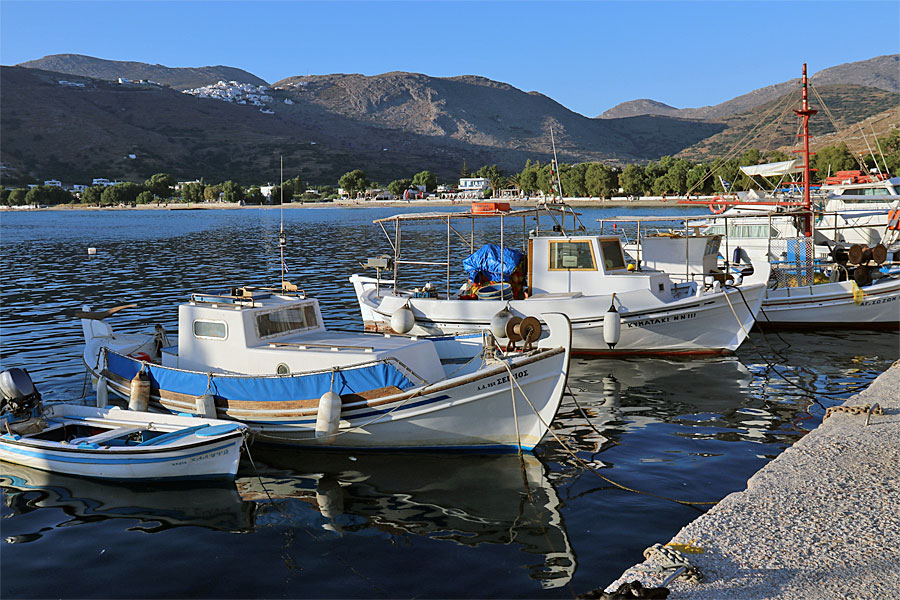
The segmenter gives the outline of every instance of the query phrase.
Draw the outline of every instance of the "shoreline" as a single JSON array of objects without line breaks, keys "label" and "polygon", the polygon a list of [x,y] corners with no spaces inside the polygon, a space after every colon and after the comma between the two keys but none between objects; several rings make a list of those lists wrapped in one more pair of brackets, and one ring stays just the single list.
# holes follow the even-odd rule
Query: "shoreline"
[{"label": "shoreline", "polygon": [[[38,207],[2,207],[2,212],[60,210],[95,211],[170,210],[208,210],[281,209],[363,208],[435,207],[444,208],[469,205],[475,200],[441,200],[382,201],[366,200],[338,200],[326,202],[299,202],[269,205],[240,205],[236,203],[214,202],[192,203],[145,204],[130,206],[111,206],[105,207],[70,204]],[[581,208],[654,208],[703,206],[699,204],[679,204],[685,197],[643,197],[633,200],[623,197],[615,197],[610,199],[590,198],[563,198],[564,202],[569,206]],[[495,201],[509,203],[512,208],[535,208],[541,199],[504,199]],[[691,201],[706,201],[712,197],[692,197]],[[484,202],[492,202],[496,200],[488,199]]]}]

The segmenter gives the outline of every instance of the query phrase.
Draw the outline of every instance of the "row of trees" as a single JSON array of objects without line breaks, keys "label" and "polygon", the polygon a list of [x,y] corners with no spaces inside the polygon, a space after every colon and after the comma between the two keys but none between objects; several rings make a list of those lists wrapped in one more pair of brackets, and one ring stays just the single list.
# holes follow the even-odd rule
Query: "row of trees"
[{"label": "row of trees", "polygon": [[[522,172],[507,174],[495,164],[482,166],[474,175],[487,179],[494,197],[503,188],[513,188],[522,196],[558,194],[560,182],[564,196],[607,198],[620,193],[628,195],[706,195],[720,193],[733,189],[748,189],[753,183],[740,171],[739,166],[788,160],[795,156],[780,152],[762,152],[752,149],[730,159],[695,163],[682,158],[668,156],[645,164],[631,164],[621,168],[597,162],[568,165],[527,161]],[[77,202],[89,205],[143,204],[172,201],[197,202],[220,200],[260,205],[267,200],[259,186],[244,187],[232,180],[210,185],[202,181],[184,184],[176,193],[174,177],[159,172],[142,183],[125,182],[110,186],[91,186],[77,196],[58,187],[48,186],[2,190],[0,203],[12,205],[53,205]],[[819,181],[836,171],[878,168],[895,174],[900,173],[900,130],[894,129],[889,135],[876,140],[873,153],[856,155],[843,143],[822,148],[812,157],[811,164]],[[299,175],[272,189],[269,201],[273,203],[336,197],[334,188],[320,185],[318,194],[308,193]],[[402,196],[405,190],[421,186],[432,193],[438,186],[437,175],[425,169],[410,177],[391,181],[386,187],[394,196]],[[364,171],[357,169],[344,174],[337,183],[352,197],[370,188],[380,188],[379,184],[369,180]],[[469,172],[464,162],[461,176],[468,176]]]}]

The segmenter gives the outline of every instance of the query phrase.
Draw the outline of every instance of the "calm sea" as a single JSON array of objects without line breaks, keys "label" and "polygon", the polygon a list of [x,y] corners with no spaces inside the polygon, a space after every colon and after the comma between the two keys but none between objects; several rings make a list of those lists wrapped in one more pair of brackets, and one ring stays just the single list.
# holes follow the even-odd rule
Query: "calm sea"
[{"label": "calm sea", "polygon": [[[569,383],[575,396],[566,399],[554,428],[561,441],[549,437],[533,456],[331,453],[253,448],[234,485],[110,485],[0,465],[2,543],[0,547],[0,595],[4,598],[264,598],[474,598],[571,597],[611,582],[652,544],[666,540],[709,507],[672,501],[712,502],[742,488],[753,473],[820,422],[825,408],[846,397],[885,370],[900,354],[896,333],[827,332],[753,335],[735,356],[694,360],[575,359]],[[176,306],[192,292],[279,281],[278,231],[282,215],[276,208],[239,210],[3,212],[0,216],[1,368],[27,367],[46,400],[92,401],[81,360],[82,330],[66,309],[138,304],[114,317],[119,330],[140,329],[157,322],[176,330]],[[348,278],[365,258],[392,251],[375,220],[401,211],[390,208],[284,210],[289,278],[319,300],[331,328],[361,329],[360,317]],[[406,256],[440,261],[447,227],[420,223],[404,231]],[[593,231],[597,220],[625,210],[582,209],[584,224]],[[462,280],[462,244],[454,244],[454,283]],[[418,285],[447,276],[438,272],[408,282]],[[665,211],[627,210],[631,216]],[[666,209],[672,216],[697,211]]]}]

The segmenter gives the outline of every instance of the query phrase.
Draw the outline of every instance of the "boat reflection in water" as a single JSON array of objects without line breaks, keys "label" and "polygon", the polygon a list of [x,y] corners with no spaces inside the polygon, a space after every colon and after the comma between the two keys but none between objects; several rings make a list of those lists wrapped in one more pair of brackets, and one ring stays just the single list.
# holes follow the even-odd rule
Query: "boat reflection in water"
[{"label": "boat reflection in water", "polygon": [[[568,383],[578,404],[569,398],[563,405],[554,423],[554,431],[570,440],[579,451],[598,452],[606,448],[624,433],[661,424],[681,425],[676,435],[689,438],[716,438],[726,441],[775,442],[788,425],[796,419],[799,399],[795,389],[786,391],[781,379],[768,380],[753,372],[735,356],[692,360],[666,359],[572,359]],[[579,407],[589,416],[589,425]],[[811,388],[814,382],[805,382]]]},{"label": "boat reflection in water", "polygon": [[[549,469],[532,454],[479,455],[463,454],[293,452],[271,448],[253,448],[253,459],[259,474],[237,478],[236,485],[244,500],[267,502],[271,496],[279,508],[264,514],[273,518],[287,517],[296,503],[282,502],[286,499],[300,500],[321,513],[326,520],[321,527],[346,535],[373,528],[394,535],[416,535],[472,547],[484,544],[512,545],[527,553],[538,555],[541,560],[527,566],[530,577],[540,582],[542,588],[556,588],[567,584],[575,573],[576,561],[561,515],[561,502],[548,477]],[[265,516],[261,510],[257,518],[258,527]]]},{"label": "boat reflection in water", "polygon": [[[41,508],[57,508],[72,518],[57,526],[67,526],[94,523],[102,519],[130,519],[140,522],[142,531],[153,533],[180,526],[197,526],[229,532],[243,532],[252,530],[255,504],[242,501],[232,481],[180,482],[109,482],[53,473],[7,463],[0,463],[0,486],[6,506],[15,514],[23,514]],[[5,538],[8,543],[30,542],[40,538],[43,534],[35,532]]]}]

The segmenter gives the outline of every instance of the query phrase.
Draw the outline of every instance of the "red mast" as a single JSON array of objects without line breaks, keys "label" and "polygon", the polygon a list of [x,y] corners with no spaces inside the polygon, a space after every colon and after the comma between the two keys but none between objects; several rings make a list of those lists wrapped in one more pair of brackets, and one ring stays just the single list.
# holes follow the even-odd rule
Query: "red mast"
[{"label": "red mast", "polygon": [[802,92],[801,109],[792,111],[802,118],[802,132],[798,137],[803,138],[803,148],[802,152],[804,157],[803,174],[803,204],[807,212],[803,218],[804,230],[804,235],[808,237],[812,235],[812,222],[810,192],[810,184],[811,176],[809,144],[809,131],[808,124],[810,116],[815,114],[819,111],[809,108],[808,100],[807,79],[807,66],[804,62],[802,73]]}]

